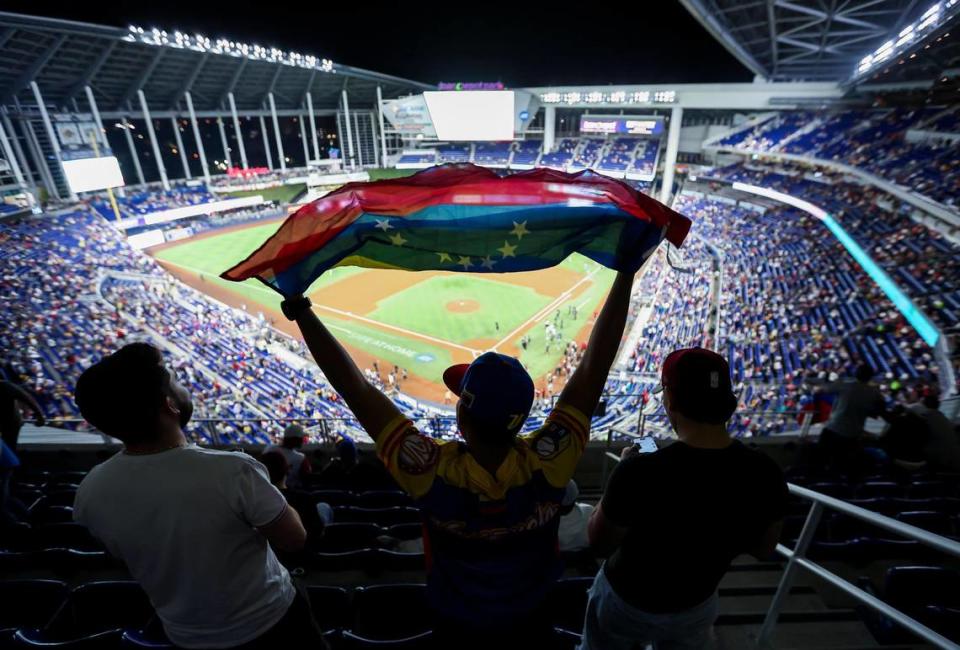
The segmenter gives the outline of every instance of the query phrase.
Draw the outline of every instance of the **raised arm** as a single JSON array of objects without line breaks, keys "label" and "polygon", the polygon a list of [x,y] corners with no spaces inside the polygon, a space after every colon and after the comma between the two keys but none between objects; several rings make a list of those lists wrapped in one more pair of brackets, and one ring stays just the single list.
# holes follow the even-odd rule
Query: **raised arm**
[{"label": "raised arm", "polygon": [[594,413],[621,341],[628,313],[633,277],[632,273],[619,272],[595,324],[582,360],[561,393],[559,401],[577,409],[589,418]]},{"label": "raised arm", "polygon": [[343,398],[362,426],[374,441],[389,423],[402,414],[390,399],[369,382],[346,351],[333,336],[309,307],[309,303],[297,296],[287,300],[288,310],[292,308],[302,335],[315,361],[335,390]]}]

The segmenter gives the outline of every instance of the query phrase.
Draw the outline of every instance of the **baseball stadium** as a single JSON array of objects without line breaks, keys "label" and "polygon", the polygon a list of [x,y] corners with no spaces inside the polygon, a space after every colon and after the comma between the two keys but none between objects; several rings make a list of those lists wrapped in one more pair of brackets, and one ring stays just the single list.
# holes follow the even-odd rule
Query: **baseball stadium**
[{"label": "baseball stadium", "polygon": [[0,13],[0,648],[24,648],[536,648],[572,650],[960,648],[960,0],[665,0],[619,7],[368,6],[253,6],[13,3]]}]

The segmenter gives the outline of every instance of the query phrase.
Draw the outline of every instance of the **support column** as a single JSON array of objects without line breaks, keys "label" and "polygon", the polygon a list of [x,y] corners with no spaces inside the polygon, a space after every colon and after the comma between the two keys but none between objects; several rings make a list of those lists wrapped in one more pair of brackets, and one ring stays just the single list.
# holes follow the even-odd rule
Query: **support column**
[{"label": "support column", "polygon": [[274,168],[267,131],[266,124],[263,114],[260,118],[261,131],[264,143],[264,149],[267,160],[267,165],[270,170],[274,170]]},{"label": "support column", "polygon": [[149,111],[145,96],[142,90],[138,90],[137,92],[144,117],[148,134],[156,161],[162,184],[164,190],[169,190],[170,186],[162,156]]},{"label": "support column", "polygon": [[[109,143],[106,134],[106,130],[102,120],[96,100],[92,90],[89,85],[84,85],[84,91],[93,117],[101,135],[105,147],[109,147]],[[124,186],[116,188],[121,197],[125,196]]]},{"label": "support column", "polygon": [[353,128],[356,135],[357,141],[357,149],[358,165],[362,168],[364,164],[362,147],[360,140],[360,129],[358,113],[353,114],[354,121]]},{"label": "support column", "polygon": [[[61,173],[66,181],[65,174],[63,173],[62,158],[62,154],[57,134],[53,128],[48,112],[38,86],[35,81],[31,81],[30,85],[41,114],[41,116],[57,161],[60,165]],[[69,198],[72,202],[77,200],[77,196],[69,186],[69,181],[67,183],[69,194]],[[55,182],[52,189],[57,198],[61,198]]]},{"label": "support column", "polygon": [[553,149],[555,141],[556,123],[556,106],[546,106],[544,109],[545,111],[543,149],[543,153],[549,153]]},{"label": "support column", "polygon": [[184,97],[188,109],[188,113],[190,118],[199,156],[205,182],[208,184],[210,183],[210,176],[208,162],[205,154],[205,150],[201,136],[190,92],[184,92]]},{"label": "support column", "polygon": [[301,114],[299,117],[301,136],[302,143],[305,163],[305,167],[309,167],[309,150],[306,137],[305,116]]},{"label": "support column", "polygon": [[378,85],[376,89],[377,103],[377,109],[379,124],[381,151],[380,160],[382,162],[378,163],[383,167],[386,167],[387,163],[387,149],[385,131],[385,123],[383,111],[383,100],[381,87]]},{"label": "support column", "polygon": [[319,160],[320,158],[318,136],[316,128],[314,111],[311,93],[307,91],[306,96],[312,142],[314,160]]},{"label": "support column", "polygon": [[344,122],[346,126],[347,147],[345,153],[348,153],[348,163],[351,170],[353,168],[355,155],[354,150],[354,146],[352,134],[352,127],[350,121],[350,113],[347,93],[345,89],[342,92],[342,102],[344,117]]},{"label": "support column", "polygon": [[142,168],[132,135],[132,127],[125,116],[122,120],[123,129],[128,146],[134,165],[138,180],[140,185],[145,185],[145,180]]},{"label": "support column", "polygon": [[0,148],[9,164],[16,180],[22,192],[26,195],[29,207],[34,210],[36,205],[36,201],[27,184],[16,156],[10,143],[5,129],[0,123]]},{"label": "support column", "polygon": [[672,192],[672,188],[675,172],[682,118],[683,108],[675,105],[672,109],[668,133],[666,157],[664,163],[664,170],[659,200],[664,204],[668,203]]},{"label": "support column", "polygon": [[231,157],[229,144],[227,139],[224,125],[221,117],[217,117],[217,125],[220,136],[226,164],[228,169],[233,166]]},{"label": "support column", "polygon": [[190,170],[187,156],[181,135],[179,123],[177,117],[171,117],[171,121],[174,132],[176,143],[180,156],[184,172],[184,177],[187,179],[192,179],[192,175]]},{"label": "support column", "polygon": [[23,172],[28,179],[29,184],[33,186],[33,190],[35,197],[39,200],[37,177],[40,171],[34,172],[31,168],[29,162],[20,144],[12,123],[7,114],[2,113],[2,122],[10,139],[11,144]]},{"label": "support column", "polygon": [[242,167],[244,169],[249,169],[248,160],[246,155],[244,143],[234,97],[233,92],[228,92],[228,100],[232,115],[233,122],[235,130]]},{"label": "support column", "polygon": [[283,149],[281,134],[273,93],[271,92],[267,94],[273,123],[279,161],[281,171],[286,171],[285,155]]}]

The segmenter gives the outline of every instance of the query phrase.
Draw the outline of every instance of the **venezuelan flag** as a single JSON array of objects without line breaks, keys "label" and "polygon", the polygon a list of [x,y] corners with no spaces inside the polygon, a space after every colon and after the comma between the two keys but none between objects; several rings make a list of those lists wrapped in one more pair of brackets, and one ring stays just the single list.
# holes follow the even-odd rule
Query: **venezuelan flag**
[{"label": "venezuelan flag", "polygon": [[431,168],[405,178],[348,184],[295,211],[253,254],[220,276],[234,282],[256,277],[286,297],[304,292],[317,277],[330,268],[348,266],[416,271],[433,270],[486,273],[529,271],[554,266],[576,251],[611,269],[636,271],[664,238],[680,247],[690,227],[690,220],[623,182],[588,171],[571,174],[543,168],[502,177],[487,169],[470,164],[449,164]]}]

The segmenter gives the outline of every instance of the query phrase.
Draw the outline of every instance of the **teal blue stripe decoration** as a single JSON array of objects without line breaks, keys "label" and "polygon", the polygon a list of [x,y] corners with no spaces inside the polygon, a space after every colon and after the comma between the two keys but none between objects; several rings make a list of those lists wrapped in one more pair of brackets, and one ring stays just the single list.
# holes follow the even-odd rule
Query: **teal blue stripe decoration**
[{"label": "teal blue stripe decoration", "polygon": [[871,277],[920,336],[929,346],[933,347],[937,344],[940,334],[939,330],[900,288],[890,277],[842,227],[830,214],[826,213],[822,219],[826,226],[863,269]]},{"label": "teal blue stripe decoration", "polygon": [[940,331],[899,287],[887,273],[880,268],[877,264],[841,225],[828,213],[812,203],[772,189],[738,182],[733,182],[733,189],[767,197],[796,207],[820,219],[866,273],[876,283],[925,343],[934,348],[940,337]]}]

